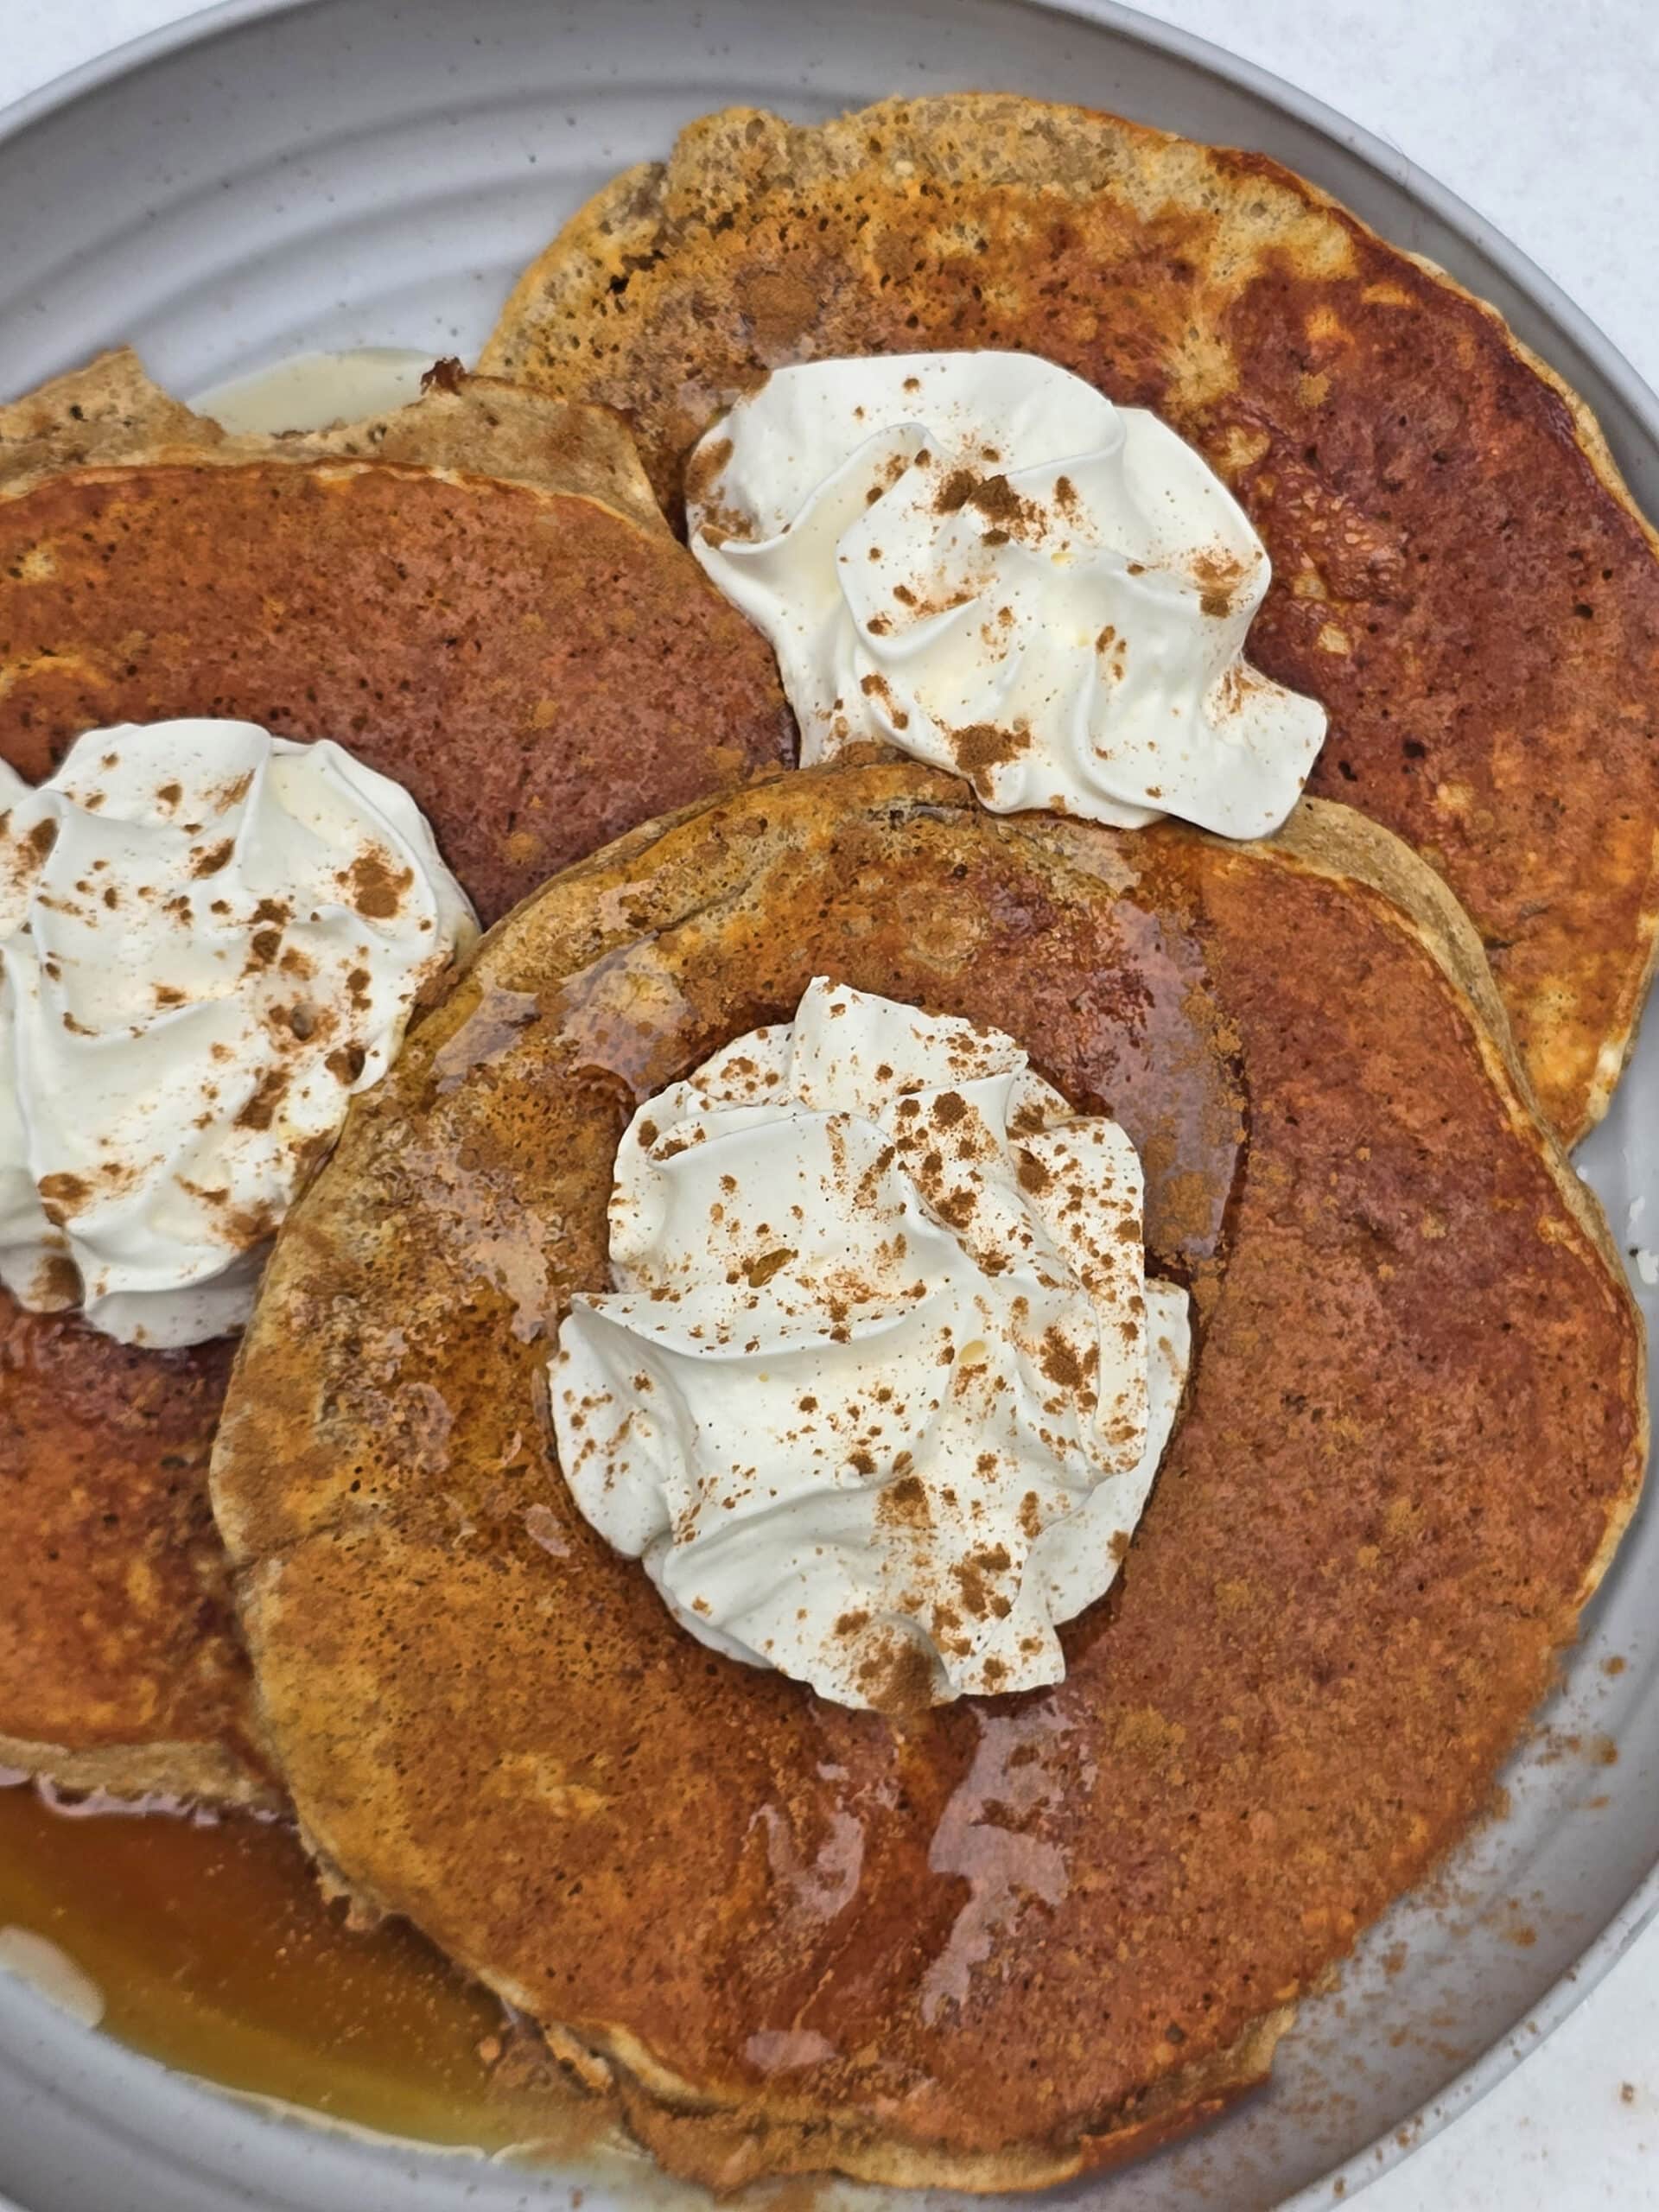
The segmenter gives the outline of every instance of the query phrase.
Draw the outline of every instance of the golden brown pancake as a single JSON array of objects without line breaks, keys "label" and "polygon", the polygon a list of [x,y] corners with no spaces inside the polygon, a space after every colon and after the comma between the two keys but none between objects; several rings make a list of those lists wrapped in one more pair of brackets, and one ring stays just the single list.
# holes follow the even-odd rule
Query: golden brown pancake
[{"label": "golden brown pancake", "polygon": [[484,366],[563,397],[599,400],[628,413],[662,500],[676,512],[686,452],[715,416],[773,366],[807,357],[960,347],[1016,347],[1051,357],[1125,403],[1154,408],[1205,454],[1250,513],[1272,553],[1275,584],[1252,631],[1251,658],[1329,708],[1332,730],[1309,789],[1357,807],[1407,838],[1446,880],[1480,927],[1538,1096],[1569,1144],[1599,1118],[1621,1071],[1648,984],[1659,909],[1659,559],[1588,410],[1484,305],[1264,156],[1207,149],[1112,117],[1007,96],[962,95],[891,103],[812,129],[740,108],[691,126],[668,162],[628,171],[584,208],[519,283],[484,355]]},{"label": "golden brown pancake", "polygon": [[[1643,1333],[1596,1206],[1535,1114],[1473,932],[1433,875],[1388,834],[1344,809],[1307,801],[1271,845],[984,815],[958,784],[905,766],[801,772],[710,804],[554,881],[499,927],[377,1091],[354,1103],[340,1148],[284,1229],[232,1382],[213,1473],[269,1735],[314,1847],[370,1903],[406,1914],[457,1960],[538,2020],[668,2165],[718,2185],[797,2169],[984,2188],[1046,2184],[1145,2145],[1261,2076],[1292,2005],[1476,1815],[1635,1503],[1645,1447]],[[543,1376],[569,1295],[603,1286],[613,1147],[635,1103],[753,1025],[787,1016],[814,973],[1010,1031],[1079,1109],[1116,1111],[1143,1153],[1153,1261],[1192,1283],[1199,1334],[1189,1398],[1114,1592],[1063,1630],[1069,1675],[1052,1689],[889,1720],[721,1656],[677,1628],[646,1577],[582,1522],[551,1459]]]},{"label": "golden brown pancake", "polygon": [[[554,406],[488,380],[451,374],[392,416],[313,435],[232,440],[201,417],[188,438],[130,355],[115,355],[0,414],[0,753],[28,775],[44,775],[84,728],[183,715],[245,715],[286,736],[331,735],[404,785],[438,828],[446,858],[488,920],[548,875],[645,818],[788,758],[789,726],[770,652],[671,541],[620,426],[599,410]],[[37,422],[46,408],[67,428],[43,448]]]},{"label": "golden brown pancake", "polygon": [[[0,757],[38,778],[86,727],[193,715],[245,716],[289,737],[334,737],[410,789],[485,919],[494,918],[546,874],[642,818],[722,787],[786,756],[789,726],[769,649],[711,589],[664,526],[626,435],[612,417],[450,372],[394,415],[305,438],[232,439],[152,386],[131,354],[115,354],[0,413]],[[232,1797],[270,1787],[248,1745],[246,1682],[204,1487],[207,1449],[230,1356],[223,1344],[166,1356],[127,1351],[70,1319],[29,1316],[0,1293],[0,1550],[12,1563],[0,1624],[0,1759],[79,1785]]]}]

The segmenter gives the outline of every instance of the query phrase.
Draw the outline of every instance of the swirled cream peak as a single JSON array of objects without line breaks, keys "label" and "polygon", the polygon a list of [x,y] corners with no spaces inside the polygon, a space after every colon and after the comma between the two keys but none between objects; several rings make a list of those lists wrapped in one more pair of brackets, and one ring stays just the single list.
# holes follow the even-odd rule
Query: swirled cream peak
[{"label": "swirled cream peak", "polygon": [[992,810],[1043,808],[1132,828],[1168,813],[1236,838],[1270,834],[1294,807],[1323,741],[1326,718],[1317,702],[1272,683],[1243,658],[1247,632],[1270,582],[1268,554],[1247,518],[1198,453],[1148,410],[1117,407],[1088,383],[1052,364],[1020,353],[962,353],[822,361],[779,370],[709,431],[687,472],[690,544],[708,573],[774,644],[810,763],[874,739],[966,777]]},{"label": "swirled cream peak", "polygon": [[0,1281],[37,1311],[83,1305],[89,1322],[124,1341],[169,1347],[224,1333],[245,1320],[267,1243],[305,1178],[337,1135],[350,1096],[376,1082],[397,1052],[411,1011],[476,930],[471,910],[409,794],[332,742],[296,743],[242,721],[191,720],[92,731],[79,739],[53,777],[34,788],[12,775],[0,792]]},{"label": "swirled cream peak", "polygon": [[677,1620],[715,1649],[788,1673],[839,1703],[895,1709],[1052,1682],[1065,1673],[1056,1627],[1107,1589],[1151,1487],[1182,1387],[1188,1349],[1185,1293],[1144,1278],[1141,1166],[1128,1137],[1109,1118],[1076,1116],[1007,1036],[816,980],[790,1022],[745,1035],[638,1111],[619,1147],[610,1215],[611,1294],[578,1298],[563,1325],[550,1378],[559,1462],[578,1507],[617,1550],[642,1560]]}]

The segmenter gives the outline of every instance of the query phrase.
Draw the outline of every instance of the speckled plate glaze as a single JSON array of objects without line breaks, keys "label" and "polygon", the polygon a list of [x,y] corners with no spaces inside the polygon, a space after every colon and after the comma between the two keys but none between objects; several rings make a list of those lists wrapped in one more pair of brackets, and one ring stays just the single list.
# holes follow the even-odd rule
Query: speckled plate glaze
[{"label": "speckled plate glaze", "polygon": [[[122,339],[137,343],[155,374],[188,395],[301,349],[387,345],[470,354],[482,340],[512,278],[569,211],[618,168],[664,150],[683,120],[730,101],[754,101],[810,119],[897,91],[982,86],[1089,102],[1201,137],[1266,149],[1334,193],[1395,243],[1431,257],[1487,299],[1591,401],[1640,500],[1659,513],[1659,406],[1624,362],[1526,260],[1392,150],[1255,69],[1099,0],[709,0],[694,10],[653,0],[235,0],[69,78],[0,121],[0,393],[10,396]],[[1533,1739],[1506,1775],[1507,1808],[1470,1840],[1433,1888],[1391,1912],[1282,2047],[1271,2088],[1205,2133],[1137,2168],[1060,2194],[1110,2212],[1330,2205],[1475,2101],[1559,2021],[1659,1909],[1659,1499],[1649,1494]],[[591,2207],[685,2202],[694,2194],[622,2158],[558,2172],[341,2137],[207,2091],[89,2031],[0,1974],[0,2187],[35,2212],[207,2212],[283,2206],[314,2212],[486,2212],[567,2202],[580,2186]],[[1659,1242],[1659,1037],[1652,1026],[1611,1116],[1581,1155],[1653,1316]]]}]

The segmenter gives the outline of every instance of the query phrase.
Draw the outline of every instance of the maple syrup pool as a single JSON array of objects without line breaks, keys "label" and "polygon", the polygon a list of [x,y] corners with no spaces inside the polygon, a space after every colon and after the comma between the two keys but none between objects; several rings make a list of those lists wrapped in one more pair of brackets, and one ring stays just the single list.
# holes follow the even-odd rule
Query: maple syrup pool
[{"label": "maple syrup pool", "polygon": [[56,1947],[102,1995],[102,2029],[175,2069],[379,2133],[489,2152],[532,2141],[550,2150],[604,2132],[607,2109],[564,2084],[546,2060],[533,2063],[496,1999],[465,1980],[409,1926],[391,1920],[365,1933],[347,1926],[343,1904],[326,1902],[291,1825],[243,1814],[99,1808],[97,1801],[58,1800],[11,1777],[0,1790],[0,1931],[17,1928]]}]

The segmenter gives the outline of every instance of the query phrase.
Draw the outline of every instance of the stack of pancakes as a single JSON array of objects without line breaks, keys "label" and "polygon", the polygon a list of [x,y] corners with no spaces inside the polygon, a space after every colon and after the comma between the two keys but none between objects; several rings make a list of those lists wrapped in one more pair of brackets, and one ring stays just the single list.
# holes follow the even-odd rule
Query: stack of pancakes
[{"label": "stack of pancakes", "polygon": [[[633,825],[788,759],[789,715],[766,646],[711,588],[665,527],[626,435],[608,414],[446,371],[416,404],[382,419],[311,436],[233,439],[156,390],[129,353],[115,353],[0,413],[0,754],[29,777],[43,776],[84,728],[190,715],[245,717],[289,738],[335,738],[410,790],[486,925],[554,871]],[[173,1354],[134,1351],[61,1317],[28,1315],[0,1292],[0,1548],[29,1564],[0,1614],[0,1760],[78,1786],[241,1800],[276,1794],[249,1708],[249,1678],[207,1494],[207,1464],[233,1348],[224,1341]]]},{"label": "stack of pancakes", "polygon": [[[73,1785],[289,1801],[328,1878],[422,1929],[526,2014],[670,2167],[721,2184],[796,2170],[987,2188],[1049,2183],[1146,2147],[1261,2077],[1296,2000],[1475,1818],[1633,1510],[1647,1448],[1642,1330],[1598,1210],[1563,1155],[1606,1107],[1642,1007],[1659,917],[1659,559],[1587,414],[1482,306],[1272,163],[1010,98],[892,104],[810,131],[743,110],[711,118],[585,208],[519,284],[475,378],[448,372],[398,415],[309,438],[231,440],[154,391],[121,355],[0,414],[0,753],[36,775],[86,726],[212,713],[340,741],[410,787],[492,930],[455,991],[422,1022],[282,1231],[220,1420],[230,1352],[143,1353],[9,1306],[0,1382],[0,1532],[28,1567],[0,1622],[0,1758]],[[605,1287],[612,1158],[632,1109],[740,1033],[788,1015],[814,974],[1008,1030],[1077,1108],[1116,1114],[1147,1164],[1148,1259],[1192,1290],[1198,1342],[1186,1403],[1114,1591],[1066,1628],[1063,1683],[898,1719],[842,1708],[696,1643],[575,1511],[555,1463],[537,1381],[572,1294]],[[983,814],[951,779],[886,760],[796,772],[772,658],[671,536],[689,448],[728,404],[792,359],[965,346],[1039,353],[1172,422],[1236,491],[1274,563],[1251,657],[1331,713],[1311,796],[1266,843]]]}]

